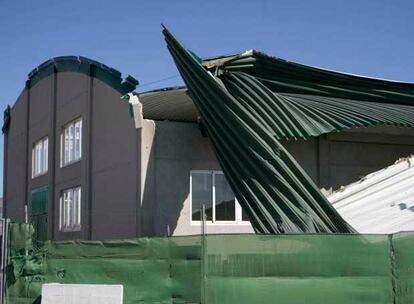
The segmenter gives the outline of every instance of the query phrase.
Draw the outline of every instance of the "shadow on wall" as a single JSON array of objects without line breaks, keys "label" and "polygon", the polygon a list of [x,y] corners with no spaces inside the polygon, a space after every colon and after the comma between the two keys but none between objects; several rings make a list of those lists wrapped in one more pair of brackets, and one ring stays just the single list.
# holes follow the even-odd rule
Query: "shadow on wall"
[{"label": "shadow on wall", "polygon": [[[175,151],[182,150],[179,142],[175,142],[173,138],[166,138],[161,125],[159,129],[157,123],[157,130],[152,141],[147,138],[143,138],[142,157],[148,159],[140,162],[143,164],[147,163],[146,169],[141,167],[142,175],[142,179],[145,179],[142,185],[142,192],[141,220],[142,236],[171,236],[177,228],[179,218],[189,194],[189,173],[190,169],[186,158],[171,157],[171,154],[180,154]],[[143,134],[144,137],[148,134]]]}]

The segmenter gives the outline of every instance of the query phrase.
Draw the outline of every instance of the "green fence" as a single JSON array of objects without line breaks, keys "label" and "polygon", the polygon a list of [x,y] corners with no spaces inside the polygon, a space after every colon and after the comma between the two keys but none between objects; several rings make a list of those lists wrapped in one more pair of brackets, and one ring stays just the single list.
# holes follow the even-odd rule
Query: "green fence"
[{"label": "green fence", "polygon": [[282,303],[295,304],[332,303],[397,304],[414,303],[414,233],[410,232],[391,235],[218,235],[161,238],[147,238],[112,241],[88,241],[48,242],[42,249],[34,249],[29,241],[34,230],[29,226],[12,224],[10,228],[9,256],[6,297],[9,303],[40,303],[41,284],[46,283],[77,283],[124,284],[124,303]]}]

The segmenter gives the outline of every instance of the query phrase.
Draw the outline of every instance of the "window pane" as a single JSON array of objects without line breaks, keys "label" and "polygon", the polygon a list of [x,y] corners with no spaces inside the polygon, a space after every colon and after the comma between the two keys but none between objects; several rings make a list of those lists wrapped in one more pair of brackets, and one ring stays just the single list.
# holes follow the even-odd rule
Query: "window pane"
[{"label": "window pane", "polygon": [[69,130],[66,128],[64,131],[64,142],[63,140],[64,148],[64,158],[63,163],[65,164],[69,162]]},{"label": "window pane", "polygon": [[197,221],[202,220],[202,207],[204,203],[206,211],[206,220],[212,220],[212,174],[208,172],[204,173],[192,173],[192,187],[191,191],[192,195],[192,220]]},{"label": "window pane", "polygon": [[61,221],[60,225],[61,229],[66,230],[79,230],[81,222],[80,218],[81,200],[81,187],[76,187],[78,188],[74,188],[66,190],[62,193],[62,197],[61,202],[62,202],[61,209]]},{"label": "window pane", "polygon": [[69,219],[69,205],[68,194],[66,191],[64,194],[64,218],[63,227],[66,228],[68,227]]},{"label": "window pane", "polygon": [[43,166],[42,171],[45,172],[48,170],[48,139],[46,138],[43,143]]},{"label": "window pane", "polygon": [[70,153],[69,157],[69,161],[74,161],[75,159],[75,146],[74,148],[75,140],[75,129],[74,124],[71,124],[69,128],[70,135],[69,146],[69,153]]},{"label": "window pane", "polygon": [[242,212],[242,221],[250,221],[250,219],[248,215],[244,210],[245,209],[241,208]]},{"label": "window pane", "polygon": [[215,203],[216,221],[236,221],[235,206],[235,197],[230,186],[225,178],[224,174],[215,174]]},{"label": "window pane", "polygon": [[41,155],[40,144],[37,144],[36,147],[36,157],[37,155],[36,171],[37,171],[36,174],[40,174],[41,162]]},{"label": "window pane", "polygon": [[75,227],[80,226],[80,188],[76,188],[74,191],[74,216],[73,221]]},{"label": "window pane", "polygon": [[33,175],[36,176],[37,174],[38,169],[37,168],[37,146],[34,146],[33,151],[33,161],[32,159],[33,163],[32,165],[33,167]]},{"label": "window pane", "polygon": [[62,133],[63,140],[62,141],[62,146],[63,156],[62,165],[65,165],[75,161],[81,158],[81,154],[82,128],[82,120],[77,120],[65,126]]},{"label": "window pane", "polygon": [[32,177],[35,177],[46,172],[47,172],[48,166],[47,162],[48,160],[48,138],[45,138],[35,143],[32,150]]},{"label": "window pane", "polygon": [[75,159],[80,159],[81,157],[81,123],[79,120],[75,125]]}]

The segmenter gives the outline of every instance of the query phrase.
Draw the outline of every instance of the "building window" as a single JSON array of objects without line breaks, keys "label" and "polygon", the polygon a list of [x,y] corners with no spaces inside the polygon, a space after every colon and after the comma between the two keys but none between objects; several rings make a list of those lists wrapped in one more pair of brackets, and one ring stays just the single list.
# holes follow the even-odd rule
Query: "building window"
[{"label": "building window", "polygon": [[33,145],[32,154],[32,178],[45,174],[48,170],[48,138],[46,137],[38,141]]},{"label": "building window", "polygon": [[225,224],[239,224],[250,223],[247,214],[243,212],[233,193],[222,171],[192,171],[190,179],[191,197],[191,222],[200,222],[202,219],[202,206],[205,205],[206,221],[210,223]]},{"label": "building window", "polygon": [[61,136],[61,167],[72,163],[77,161],[81,159],[82,149],[82,119],[80,118],[73,121],[64,126]]},{"label": "building window", "polygon": [[81,227],[81,187],[78,187],[69,189],[63,191],[60,200],[60,231],[79,231]]}]

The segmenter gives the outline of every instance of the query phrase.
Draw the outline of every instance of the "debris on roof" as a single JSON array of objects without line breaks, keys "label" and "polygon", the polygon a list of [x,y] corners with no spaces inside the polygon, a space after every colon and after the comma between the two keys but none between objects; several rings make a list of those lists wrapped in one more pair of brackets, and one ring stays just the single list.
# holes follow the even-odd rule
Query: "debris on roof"
[{"label": "debris on roof", "polygon": [[367,175],[356,182],[342,187],[328,196],[328,199],[341,215],[360,233],[393,233],[410,230],[414,230],[414,156],[400,159],[391,166]]}]

